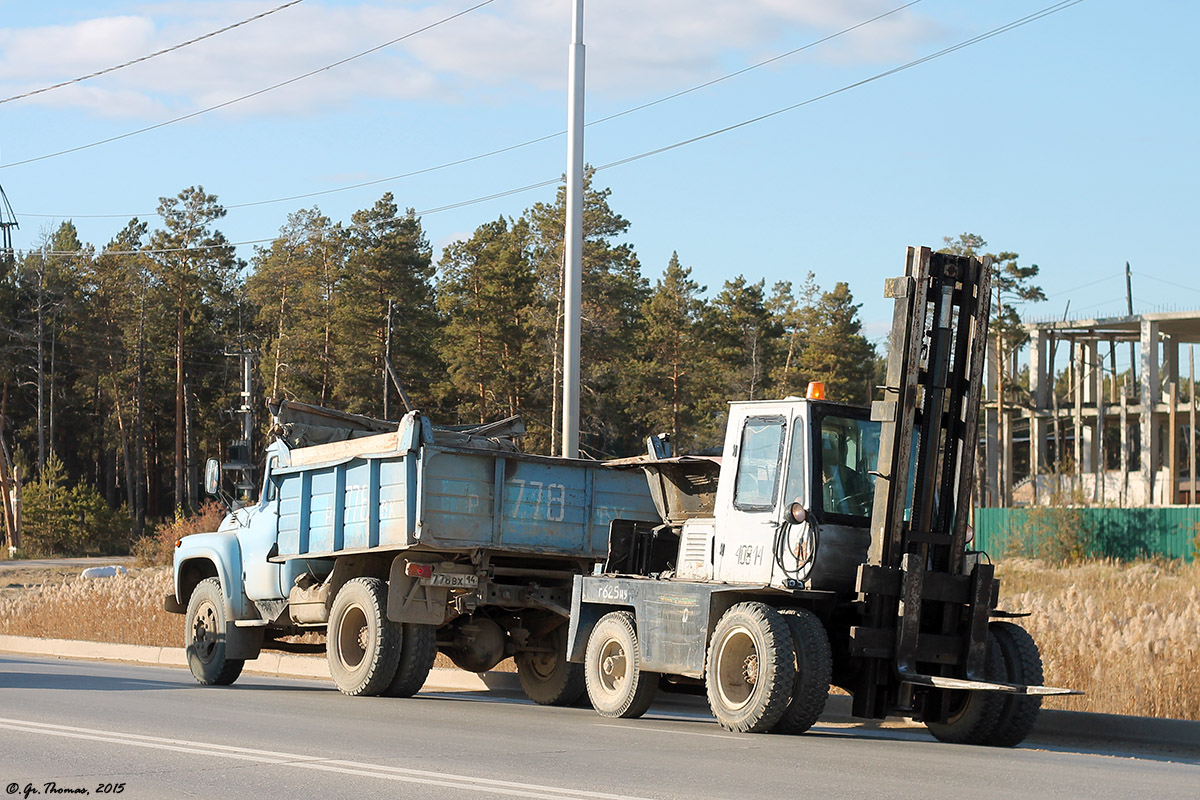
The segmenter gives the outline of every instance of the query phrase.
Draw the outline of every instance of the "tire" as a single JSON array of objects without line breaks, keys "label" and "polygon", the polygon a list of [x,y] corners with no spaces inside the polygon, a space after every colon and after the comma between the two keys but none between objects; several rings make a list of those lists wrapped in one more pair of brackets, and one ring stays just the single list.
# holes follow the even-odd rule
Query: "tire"
[{"label": "tire", "polygon": [[[946,722],[926,720],[926,727],[935,738],[946,743],[980,745],[987,744],[996,728],[1005,699],[1004,693],[993,691],[948,691],[950,708],[950,713]],[[987,675],[988,681],[1005,682],[1007,677],[1000,646],[993,634],[989,633],[989,649]]]},{"label": "tire", "polygon": [[[992,622],[989,627],[997,642],[1005,665],[1008,682],[1025,685],[1042,685],[1044,679],[1040,654],[1034,639],[1024,628],[1009,622]],[[1005,695],[997,724],[985,744],[1001,747],[1014,747],[1022,742],[1033,728],[1040,710],[1042,700],[1040,696],[1020,695]]]},{"label": "tire", "polygon": [[224,599],[218,578],[213,577],[201,581],[194,589],[187,605],[185,635],[185,653],[190,671],[201,685],[230,685],[237,679],[243,668],[245,659],[227,659],[225,634],[227,623]]},{"label": "tire", "polygon": [[660,674],[641,670],[640,646],[637,637],[635,619],[629,611],[619,611],[607,614],[599,620],[589,636],[584,663],[584,670],[587,693],[592,705],[599,714],[606,717],[631,719],[640,717],[650,708],[657,691]]},{"label": "tire", "polygon": [[404,623],[402,627],[402,636],[399,659],[395,675],[383,694],[390,697],[410,697],[417,693],[423,686],[435,661],[437,653],[436,638],[436,626],[410,623]]},{"label": "tire", "polygon": [[401,651],[401,625],[386,618],[386,583],[380,579],[360,577],[347,582],[339,590],[331,608],[327,632],[327,656],[331,675],[339,690],[350,696],[377,696],[388,688],[396,673]]},{"label": "tire", "polygon": [[805,609],[783,609],[781,613],[788,625],[794,645],[796,674],[790,699],[781,719],[772,729],[773,733],[795,735],[804,733],[812,727],[823,713],[828,696],[832,669],[831,646],[824,626],[816,615]]},{"label": "tire", "polygon": [[759,602],[748,602],[735,605],[722,616],[716,627],[709,647],[706,669],[706,688],[710,709],[722,727],[735,732],[752,733],[769,731],[782,718],[790,701],[796,673],[794,646],[788,624],[778,610]]},{"label": "tire", "polygon": [[523,690],[529,699],[540,705],[571,706],[582,697],[586,689],[583,665],[566,661],[566,635],[567,627],[564,623],[542,638],[537,644],[550,647],[550,652],[521,651],[514,656],[519,680]]}]

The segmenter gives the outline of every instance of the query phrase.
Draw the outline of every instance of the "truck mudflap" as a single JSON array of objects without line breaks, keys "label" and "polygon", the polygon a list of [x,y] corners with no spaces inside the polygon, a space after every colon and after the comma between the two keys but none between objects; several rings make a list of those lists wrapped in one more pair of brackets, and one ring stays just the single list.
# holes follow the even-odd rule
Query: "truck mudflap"
[{"label": "truck mudflap", "polygon": [[178,601],[175,591],[166,592],[163,598],[163,609],[169,613],[182,615],[186,613],[186,607]]}]

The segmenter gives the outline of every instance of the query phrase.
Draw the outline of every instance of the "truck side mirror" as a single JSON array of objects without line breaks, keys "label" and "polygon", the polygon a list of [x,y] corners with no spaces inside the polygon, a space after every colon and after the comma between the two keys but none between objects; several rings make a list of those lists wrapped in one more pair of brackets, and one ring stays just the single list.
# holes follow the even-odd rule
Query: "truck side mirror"
[{"label": "truck side mirror", "polygon": [[207,495],[212,496],[217,496],[220,484],[221,465],[218,459],[213,458],[209,458],[206,462],[204,478],[204,490]]},{"label": "truck side mirror", "polygon": [[807,519],[807,512],[803,505],[798,502],[794,502],[789,506],[787,514],[786,521],[795,524],[801,524]]}]

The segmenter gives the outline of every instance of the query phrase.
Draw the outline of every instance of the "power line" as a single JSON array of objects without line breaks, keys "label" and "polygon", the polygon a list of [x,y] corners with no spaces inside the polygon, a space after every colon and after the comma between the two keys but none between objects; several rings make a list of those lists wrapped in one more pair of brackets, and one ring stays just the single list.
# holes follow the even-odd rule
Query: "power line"
[{"label": "power line", "polygon": [[1077,291],[1105,282],[1121,277],[1121,275],[1112,275],[1062,290],[1052,290],[1052,293],[1056,296],[1071,294]]},{"label": "power line", "polygon": [[[676,149],[757,123],[898,73],[1010,31],[1083,2],[1085,0],[1063,0],[1041,10],[944,49],[837,89],[765,114],[697,136],[596,167],[595,172],[623,165]],[[416,217],[472,205],[524,192],[561,182],[561,178],[552,178],[519,187],[414,213]],[[111,255],[125,255],[163,253],[210,249],[205,247],[148,249],[128,251],[102,251]],[[226,243],[220,246],[236,246],[274,241],[278,236],[268,238]],[[46,251],[47,255],[75,255],[78,251]],[[360,226],[351,225],[343,229],[353,229]]]},{"label": "power line", "polygon": [[1145,278],[1178,288],[1189,290],[1189,291],[1200,292],[1200,290],[1193,286],[1189,286],[1163,279],[1138,271],[1140,272],[1133,273],[1140,277]]},{"label": "power line", "polygon": [[6,98],[0,99],[0,104],[22,99],[95,78],[154,58],[180,49],[226,32],[271,15],[304,1],[302,0],[291,0],[282,5],[217,30],[141,57],[69,80]]},{"label": "power line", "polygon": [[[566,131],[558,131],[494,150],[391,176],[328,189],[263,200],[227,205],[228,210],[306,199],[396,181],[469,163],[538,144],[564,135]],[[912,1],[799,47],[714,79],[649,102],[588,122],[585,127],[589,127],[607,122],[700,90],[799,53],[849,33],[915,5],[923,0]],[[102,218],[125,218],[157,215],[155,211],[142,214],[59,215],[25,213],[21,216],[36,217],[93,219]]]},{"label": "power line", "polygon": [[1080,3],[1085,0],[1064,0],[1027,16],[952,46],[894,68],[798,103],[710,132],[596,167],[596,171],[620,166],[673,150],[730,132],[814,103],[904,71],[1007,32]]},{"label": "power line", "polygon": [[389,41],[322,67],[256,91],[203,109],[133,131],[55,152],[1,165],[1,169],[28,164],[118,141],[209,113],[284,87],[345,64],[393,45],[463,16],[492,3],[496,0],[483,0],[475,5]]}]

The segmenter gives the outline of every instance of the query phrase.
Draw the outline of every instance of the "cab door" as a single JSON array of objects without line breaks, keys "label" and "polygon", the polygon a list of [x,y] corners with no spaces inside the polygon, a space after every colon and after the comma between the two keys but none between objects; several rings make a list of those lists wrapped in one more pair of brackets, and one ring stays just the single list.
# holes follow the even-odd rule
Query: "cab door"
[{"label": "cab door", "polygon": [[738,427],[728,432],[724,459],[733,465],[731,469],[722,469],[722,482],[731,477],[732,486],[721,486],[717,540],[716,547],[716,580],[724,582],[769,584],[772,575],[774,556],[773,549],[782,515],[781,492],[786,465],[786,452],[790,437],[790,415],[786,406],[745,408],[734,420]]},{"label": "cab door", "polygon": [[284,588],[281,579],[281,565],[268,561],[270,553],[277,541],[279,511],[278,488],[273,475],[277,462],[277,456],[269,455],[262,494],[257,505],[247,510],[248,518],[239,531],[238,536],[242,552],[243,586],[246,596],[252,600],[266,600],[286,597],[290,583]]}]

